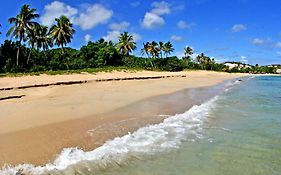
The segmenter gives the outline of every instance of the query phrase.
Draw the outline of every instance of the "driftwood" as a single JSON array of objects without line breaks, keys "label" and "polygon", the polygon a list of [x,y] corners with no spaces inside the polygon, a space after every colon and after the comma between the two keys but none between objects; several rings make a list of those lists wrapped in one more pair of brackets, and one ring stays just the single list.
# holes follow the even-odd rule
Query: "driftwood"
[{"label": "driftwood", "polygon": [[14,95],[14,96],[0,97],[0,101],[2,101],[12,99],[18,99],[23,97],[26,95]]},{"label": "driftwood", "polygon": [[99,82],[116,81],[133,80],[140,80],[157,79],[169,78],[184,77],[188,77],[185,75],[176,75],[172,76],[161,76],[143,77],[134,77],[116,78],[98,79],[91,80],[73,81],[67,81],[51,83],[42,84],[24,85],[26,86],[10,87],[0,88],[0,91],[12,90],[17,89],[25,89],[39,87],[57,86],[60,85],[68,85],[83,84],[93,82]]}]

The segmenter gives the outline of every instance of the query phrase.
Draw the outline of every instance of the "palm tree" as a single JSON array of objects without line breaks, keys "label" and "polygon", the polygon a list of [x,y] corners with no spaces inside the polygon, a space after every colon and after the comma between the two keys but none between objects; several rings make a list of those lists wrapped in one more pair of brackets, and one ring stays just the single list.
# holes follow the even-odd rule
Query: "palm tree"
[{"label": "palm tree", "polygon": [[153,58],[158,58],[159,56],[160,51],[159,44],[157,42],[153,41],[150,43],[149,43],[148,47],[148,51],[151,55]]},{"label": "palm tree", "polygon": [[204,55],[206,54],[202,53],[201,54],[197,56],[197,60],[200,65],[201,69],[206,69],[211,66],[212,62],[212,60],[208,57]]},{"label": "palm tree", "polygon": [[47,26],[39,25],[35,25],[37,26],[33,26],[30,31],[29,29],[27,36],[28,40],[28,43],[31,47],[28,57],[27,62],[28,65],[31,55],[31,54],[35,46],[36,46],[37,50],[38,50],[42,48],[45,55],[46,57],[46,55],[45,51],[50,47],[52,46],[52,40],[48,34],[48,28]]},{"label": "palm tree", "polygon": [[64,46],[65,46],[72,41],[70,40],[72,39],[75,32],[74,28],[73,30],[73,25],[70,21],[66,16],[62,16],[59,18],[55,18],[56,24],[51,27],[50,30],[50,35],[53,41],[56,45],[61,47],[61,51],[63,55],[64,53]]},{"label": "palm tree", "polygon": [[39,30],[37,34],[37,36],[36,45],[38,50],[42,48],[42,49],[44,52],[45,55],[45,52],[49,49],[47,48],[52,47],[52,39],[48,34],[48,27],[46,26],[40,25]]},{"label": "palm tree", "polygon": [[159,47],[161,58],[163,58],[163,52],[165,49],[164,44],[161,40],[159,43]]},{"label": "palm tree", "polygon": [[[0,31],[0,36],[2,34]],[[0,26],[1,27],[2,27],[1,23]]]},{"label": "palm tree", "polygon": [[213,70],[216,63],[215,59],[213,58],[210,60],[211,70]]},{"label": "palm tree", "polygon": [[126,32],[122,33],[119,37],[119,41],[116,46],[117,46],[117,49],[121,54],[126,55],[130,55],[128,54],[132,52],[132,51],[136,49],[136,42],[134,42],[133,36],[128,33],[129,32]]},{"label": "palm tree", "polygon": [[202,70],[203,68],[204,58],[204,56],[205,58],[204,53],[202,53],[196,57],[196,61],[197,61],[201,68]]},{"label": "palm tree", "polygon": [[148,49],[150,44],[149,42],[145,42],[147,43],[143,43],[143,48],[141,49],[141,53],[142,55],[146,54],[148,58],[150,58],[150,54]]},{"label": "palm tree", "polygon": [[26,41],[26,36],[28,31],[31,30],[32,26],[38,25],[38,23],[33,21],[35,19],[39,17],[39,14],[35,13],[36,11],[36,9],[32,8],[31,10],[30,5],[23,5],[21,8],[20,13],[15,17],[9,18],[8,21],[10,24],[14,24],[14,26],[9,29],[7,33],[7,36],[11,36],[19,40],[18,50],[17,51],[17,60],[16,65],[19,65],[19,56],[20,48],[22,41]]},{"label": "palm tree", "polygon": [[166,56],[167,59],[168,56],[169,55],[174,51],[173,44],[172,46],[171,42],[168,42],[164,44],[164,52]]},{"label": "palm tree", "polygon": [[189,47],[185,47],[184,50],[184,54],[186,58],[190,57],[193,53],[193,49],[192,48],[188,46]]},{"label": "palm tree", "polygon": [[30,30],[27,31],[27,40],[29,41],[27,41],[30,46],[31,46],[29,54],[27,60],[27,64],[29,63],[30,57],[32,52],[34,48],[35,43],[37,42],[37,38],[39,29],[39,25],[33,25],[35,26],[31,26]]},{"label": "palm tree", "polygon": [[142,55],[146,54],[148,59],[150,62],[152,68],[154,68],[155,67],[153,61],[151,57],[152,54],[153,56],[152,48],[152,44],[149,42],[145,42],[147,43],[143,43],[143,48],[141,50]]}]

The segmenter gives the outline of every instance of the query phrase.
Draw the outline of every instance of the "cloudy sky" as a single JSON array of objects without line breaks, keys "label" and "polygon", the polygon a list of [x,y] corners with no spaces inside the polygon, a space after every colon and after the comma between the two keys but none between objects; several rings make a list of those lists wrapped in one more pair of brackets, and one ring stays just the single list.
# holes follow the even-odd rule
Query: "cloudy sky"
[{"label": "cloudy sky", "polygon": [[281,63],[281,15],[280,10],[281,4],[281,0],[170,0],[88,0],[60,0],[56,1],[50,0],[10,0],[1,2],[0,19],[0,24],[2,24],[0,39],[1,43],[5,38],[5,33],[10,26],[7,22],[8,18],[16,15],[21,5],[30,3],[32,7],[38,9],[38,13],[41,15],[38,21],[45,25],[49,26],[53,24],[55,18],[64,15],[68,16],[74,24],[76,32],[74,39],[70,46],[75,48],[79,48],[84,44],[91,40],[103,39],[117,41],[119,34],[124,31],[130,32],[134,37],[138,44],[138,49],[134,54],[140,54],[140,50],[143,42],[150,41],[172,41],[176,50],[174,54],[178,56],[182,55],[184,46],[190,46],[195,49],[196,53],[203,52],[221,62],[230,60],[246,62],[252,64],[258,63],[263,64]]}]

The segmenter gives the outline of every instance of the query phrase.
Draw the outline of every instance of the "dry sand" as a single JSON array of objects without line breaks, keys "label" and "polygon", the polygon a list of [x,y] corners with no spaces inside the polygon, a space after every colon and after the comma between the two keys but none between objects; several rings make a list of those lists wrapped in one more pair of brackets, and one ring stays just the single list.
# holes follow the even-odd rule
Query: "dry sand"
[{"label": "dry sand", "polygon": [[[157,114],[151,106],[161,104],[165,99],[141,103],[136,111],[129,110],[133,108],[132,104],[154,97],[172,93],[188,88],[194,88],[211,86],[222,82],[225,80],[246,76],[248,74],[233,74],[203,71],[195,71],[171,73],[172,72],[152,72],[145,71],[132,73],[121,72],[92,74],[82,74],[50,76],[45,75],[9,78],[0,78],[0,88],[5,87],[15,87],[35,84],[50,83],[61,81],[86,80],[90,80],[110,78],[139,77],[166,75],[187,75],[187,77],[150,80],[118,81],[106,82],[94,82],[80,85],[62,86],[55,86],[25,89],[18,89],[7,91],[0,91],[0,98],[12,95],[25,95],[23,98],[0,101],[0,165],[25,163],[42,164],[52,160],[64,147],[73,147],[78,146],[86,150],[92,149],[100,145],[108,139],[118,135],[122,135],[129,131],[136,129],[149,123],[155,123],[160,121],[158,118],[148,119],[149,114]],[[147,112],[137,115],[145,117],[138,121],[138,125],[126,126],[126,124],[119,128],[112,128],[108,127],[108,132],[101,135],[95,132],[90,135],[87,131],[94,128],[98,128],[110,126],[109,124],[131,119],[128,114],[139,111],[141,107]],[[167,106],[159,106],[159,109],[165,109]],[[170,104],[170,101],[164,104]]]}]

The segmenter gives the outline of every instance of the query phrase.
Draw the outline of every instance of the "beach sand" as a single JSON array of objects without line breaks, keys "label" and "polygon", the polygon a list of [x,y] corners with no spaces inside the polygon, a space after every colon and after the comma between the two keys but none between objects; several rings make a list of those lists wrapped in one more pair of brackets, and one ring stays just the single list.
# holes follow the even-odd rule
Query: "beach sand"
[{"label": "beach sand", "polygon": [[[24,97],[17,99],[13,99],[0,101],[0,166],[7,164],[15,165],[23,163],[31,163],[37,165],[42,165],[53,160],[61,152],[63,148],[72,147],[77,147],[87,150],[91,150],[101,145],[109,139],[126,134],[148,124],[158,123],[168,116],[183,112],[193,105],[200,102],[195,97],[188,99],[184,106],[180,104],[177,100],[182,100],[181,97],[184,89],[188,89],[212,86],[227,80],[249,75],[247,74],[233,74],[203,71],[191,71],[171,73],[172,72],[155,72],[143,71],[141,72],[125,72],[99,73],[95,75],[89,74],[60,75],[54,76],[43,75],[39,76],[14,77],[0,78],[0,88],[15,87],[38,84],[51,83],[63,81],[84,81],[113,78],[138,77],[169,76],[186,75],[186,77],[180,77],[146,80],[114,81],[98,82],[92,81],[89,83],[66,86],[54,86],[35,88],[21,89],[17,89],[6,91],[0,91],[0,98],[15,95],[24,95]],[[199,99],[205,98],[201,95]]]}]

